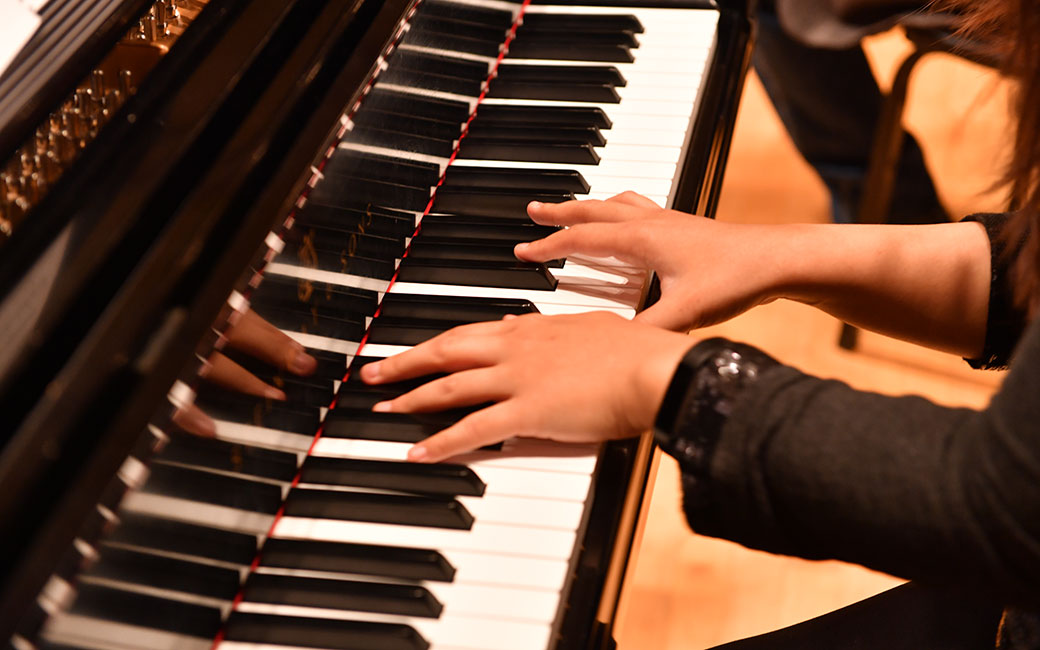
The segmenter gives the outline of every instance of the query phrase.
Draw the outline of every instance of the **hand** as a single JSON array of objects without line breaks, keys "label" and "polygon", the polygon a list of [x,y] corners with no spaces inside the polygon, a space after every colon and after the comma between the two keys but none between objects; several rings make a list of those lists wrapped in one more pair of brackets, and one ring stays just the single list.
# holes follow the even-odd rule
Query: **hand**
[{"label": "hand", "polygon": [[516,246],[515,255],[524,261],[544,261],[580,254],[598,257],[615,257],[627,263],[652,269],[661,277],[661,300],[635,317],[637,321],[678,331],[685,331],[721,322],[774,299],[778,268],[774,262],[780,240],[772,235],[771,227],[725,223],[661,208],[649,199],[633,192],[626,192],[605,201],[587,200],[555,204],[531,203],[528,208],[529,216],[539,224],[569,226],[541,240]]},{"label": "hand", "polygon": [[596,312],[574,316],[546,316],[534,314],[455,328],[408,351],[362,368],[361,379],[370,384],[390,383],[435,373],[453,373],[429,382],[397,398],[377,404],[373,410],[387,412],[428,412],[491,402],[495,403],[468,416],[411,448],[408,460],[433,462],[516,436],[536,437],[571,442],[585,442],[634,436],[650,429],[676,366],[693,343],[690,337],[625,320],[613,314]]},{"label": "hand", "polygon": [[[230,326],[226,332],[228,345],[281,369],[303,377],[315,371],[317,361],[305,352],[304,347],[290,338],[250,309]],[[284,391],[261,380],[240,365],[219,352],[213,352],[199,374],[206,380],[235,391],[277,400],[285,400]],[[173,419],[178,425],[190,432],[209,437],[215,436],[215,424],[197,407],[193,405],[175,412]]]}]

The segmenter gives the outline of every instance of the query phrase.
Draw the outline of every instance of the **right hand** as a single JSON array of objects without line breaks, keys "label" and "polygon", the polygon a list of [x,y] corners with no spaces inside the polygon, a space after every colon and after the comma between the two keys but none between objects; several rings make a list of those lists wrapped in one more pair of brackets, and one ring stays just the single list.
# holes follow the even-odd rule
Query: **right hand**
[{"label": "right hand", "polygon": [[635,317],[640,322],[677,331],[685,331],[722,322],[758,305],[775,300],[779,268],[775,261],[777,239],[769,235],[771,226],[722,223],[709,219],[659,207],[651,200],[633,192],[625,192],[605,201],[593,200],[570,201],[557,204],[531,203],[528,207],[529,216],[539,224],[569,227],[543,239],[516,246],[515,253],[520,260],[541,262],[578,254],[596,257],[615,257],[624,262],[652,269],[660,277],[662,297],[658,302]]}]

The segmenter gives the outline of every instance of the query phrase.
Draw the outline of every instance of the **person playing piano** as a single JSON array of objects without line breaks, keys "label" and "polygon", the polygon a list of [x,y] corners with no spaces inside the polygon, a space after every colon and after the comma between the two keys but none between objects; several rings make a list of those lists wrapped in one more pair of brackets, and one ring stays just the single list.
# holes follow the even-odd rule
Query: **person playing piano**
[{"label": "person playing piano", "polygon": [[[548,260],[572,254],[612,255],[655,268],[661,279],[662,299],[631,322],[603,313],[558,317],[531,315],[459,327],[395,357],[363,367],[362,378],[371,384],[389,383],[440,372],[450,373],[374,408],[379,411],[416,412],[492,402],[411,449],[412,461],[434,462],[516,435],[584,442],[634,436],[652,427],[662,448],[679,460],[686,515],[692,530],[776,553],[852,561],[914,582],[805,624],[727,646],[735,650],[794,648],[1008,648],[1040,648],[1040,351],[1040,321],[1032,317],[1040,300],[1040,70],[1040,2],[976,2],[970,20],[1005,40],[1009,72],[1020,80],[1018,135],[1008,175],[1016,214],[972,216],[958,223],[915,226],[833,225],[742,225],[721,223],[662,209],[638,195],[623,194],[610,200],[529,206],[530,216],[539,223],[566,225],[570,228],[516,250],[522,260]],[[981,411],[940,407],[916,396],[891,397],[857,391],[838,381],[811,377],[750,346],[715,338],[695,343],[682,331],[721,321],[779,297],[809,303],[852,324],[962,355],[979,368],[1015,363],[989,406]]]}]

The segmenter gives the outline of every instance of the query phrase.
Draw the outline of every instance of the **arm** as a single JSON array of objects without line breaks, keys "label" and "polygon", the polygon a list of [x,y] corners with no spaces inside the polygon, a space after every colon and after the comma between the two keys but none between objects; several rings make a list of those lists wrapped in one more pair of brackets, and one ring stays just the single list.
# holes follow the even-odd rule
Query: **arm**
[{"label": "arm", "polygon": [[989,293],[989,239],[979,223],[965,223],[918,226],[830,225],[794,224],[770,225],[724,223],[662,209],[643,197],[627,193],[608,201],[578,201],[559,204],[531,204],[529,214],[538,223],[567,225],[571,228],[515,250],[520,259],[542,261],[575,254],[616,257],[657,270],[662,282],[662,300],[637,317],[645,322],[677,330],[706,326],[730,318],[754,306],[783,297],[811,304],[855,325],[966,356],[976,356],[982,351]]}]

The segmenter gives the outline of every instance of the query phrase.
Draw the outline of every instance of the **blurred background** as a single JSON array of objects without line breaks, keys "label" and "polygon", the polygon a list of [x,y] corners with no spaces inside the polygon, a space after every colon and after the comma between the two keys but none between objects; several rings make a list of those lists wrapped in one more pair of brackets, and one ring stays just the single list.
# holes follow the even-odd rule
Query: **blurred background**
[{"label": "blurred background", "polygon": [[[838,562],[812,562],[751,551],[735,544],[693,535],[681,515],[676,465],[669,457],[660,458],[641,544],[630,565],[616,632],[620,650],[697,650],[792,624],[872,595],[900,583],[895,578]],[[840,378],[858,388],[892,394],[918,393],[943,404],[983,407],[999,384],[1001,373],[973,371],[959,358],[864,333],[855,352],[838,348],[839,322],[806,306],[780,301],[755,310],[721,326],[695,332],[694,336],[720,335],[759,345],[782,361],[819,376]],[[916,66],[908,96],[905,125],[920,141],[945,206],[957,218],[975,212],[1001,209],[1003,195],[992,188],[999,177],[1010,141],[1008,106],[1010,85],[990,70],[947,55],[930,54]],[[829,222],[829,206],[824,187],[792,145],[753,71],[747,78],[727,169],[717,218],[735,222]],[[911,49],[899,29],[869,38],[865,47],[883,88],[890,83],[899,64]]]}]

